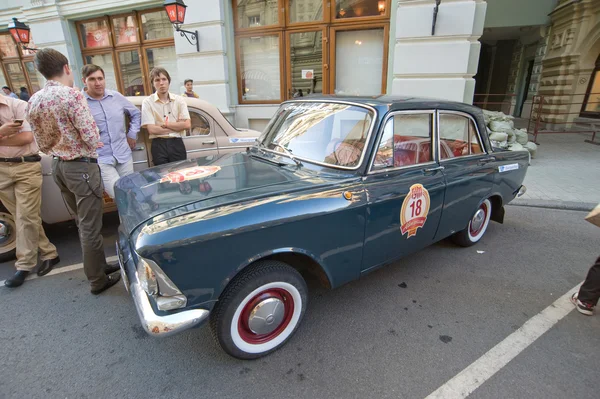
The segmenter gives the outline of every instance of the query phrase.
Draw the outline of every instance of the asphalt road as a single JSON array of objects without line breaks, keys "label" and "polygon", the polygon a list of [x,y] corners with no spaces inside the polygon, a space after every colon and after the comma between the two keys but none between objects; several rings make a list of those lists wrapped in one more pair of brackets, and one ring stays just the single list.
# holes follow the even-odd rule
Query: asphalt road
[{"label": "asphalt road", "polygon": [[[148,337],[139,326],[135,308],[121,283],[97,298],[89,294],[89,288],[81,269],[29,281],[17,290],[0,287],[0,398],[163,398],[425,398],[579,283],[599,252],[600,230],[582,220],[586,213],[580,212],[509,206],[505,225],[492,224],[481,243],[471,248],[459,248],[445,241],[336,290],[326,291],[309,283],[311,299],[302,326],[286,346],[268,357],[254,361],[241,361],[228,357],[214,344],[207,326],[161,340]],[[598,398],[600,345],[600,314],[589,318],[572,311],[471,394],[475,398]],[[63,267],[81,261],[75,228],[64,226],[47,230],[59,249]],[[115,217],[105,222],[106,255],[114,255]],[[12,274],[12,264],[0,264],[0,280]]]}]

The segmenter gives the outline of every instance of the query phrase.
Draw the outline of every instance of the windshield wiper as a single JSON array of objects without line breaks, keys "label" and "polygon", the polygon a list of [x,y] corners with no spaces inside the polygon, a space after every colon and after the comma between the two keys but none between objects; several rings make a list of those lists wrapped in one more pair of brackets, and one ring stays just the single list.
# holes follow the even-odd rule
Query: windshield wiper
[{"label": "windshield wiper", "polygon": [[284,146],[277,143],[270,143],[273,145],[282,149],[283,149],[284,153],[290,157],[296,164],[299,168],[300,167],[304,165],[292,155],[291,151],[284,147]]},{"label": "windshield wiper", "polygon": [[279,166],[284,166],[287,164],[285,163],[276,161],[271,158],[273,157],[269,157],[265,151],[266,147],[263,143],[257,140],[256,141],[257,145],[255,147],[257,150],[259,154],[250,154],[250,156],[270,163]]}]

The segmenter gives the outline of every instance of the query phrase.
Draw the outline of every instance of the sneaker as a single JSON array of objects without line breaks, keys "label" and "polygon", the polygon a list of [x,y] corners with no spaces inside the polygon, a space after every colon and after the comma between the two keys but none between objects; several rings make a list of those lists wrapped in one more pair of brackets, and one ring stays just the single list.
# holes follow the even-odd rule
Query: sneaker
[{"label": "sneaker", "polygon": [[578,294],[577,292],[573,294],[571,298],[571,302],[576,306],[577,311],[581,313],[582,314],[590,316],[593,315],[594,310],[594,306],[588,303],[581,302],[578,298]]}]

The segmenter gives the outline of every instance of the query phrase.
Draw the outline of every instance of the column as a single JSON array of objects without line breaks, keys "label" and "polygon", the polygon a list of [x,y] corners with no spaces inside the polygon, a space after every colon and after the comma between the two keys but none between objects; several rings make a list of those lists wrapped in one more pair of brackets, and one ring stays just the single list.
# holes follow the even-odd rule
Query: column
[{"label": "column", "polygon": [[444,0],[439,7],[434,35],[432,35],[432,28],[435,0],[399,0],[396,17],[393,67],[393,76],[391,94],[430,97],[472,103],[475,86],[474,76],[477,71],[480,48],[478,38],[482,35],[487,4],[482,0]]}]

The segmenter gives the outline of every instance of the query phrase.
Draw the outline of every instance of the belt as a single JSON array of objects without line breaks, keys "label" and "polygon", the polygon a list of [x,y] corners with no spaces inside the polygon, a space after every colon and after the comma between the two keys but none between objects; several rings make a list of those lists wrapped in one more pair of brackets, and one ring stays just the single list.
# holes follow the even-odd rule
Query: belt
[{"label": "belt", "polygon": [[9,158],[0,158],[0,162],[12,163],[31,162],[37,162],[41,161],[41,156],[39,155],[30,155],[28,156],[17,157]]},{"label": "belt", "polygon": [[68,159],[62,159],[58,157],[54,156],[53,158],[60,161],[67,162],[79,162],[94,163],[98,163],[98,162],[97,158],[86,157],[82,157],[66,160]]}]

